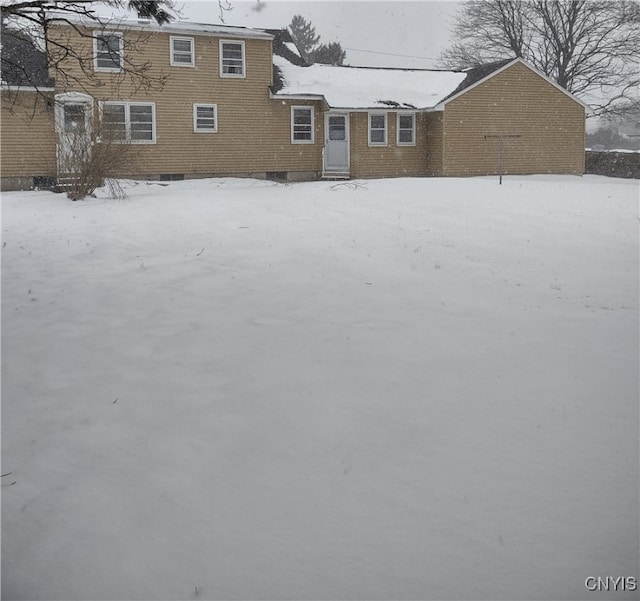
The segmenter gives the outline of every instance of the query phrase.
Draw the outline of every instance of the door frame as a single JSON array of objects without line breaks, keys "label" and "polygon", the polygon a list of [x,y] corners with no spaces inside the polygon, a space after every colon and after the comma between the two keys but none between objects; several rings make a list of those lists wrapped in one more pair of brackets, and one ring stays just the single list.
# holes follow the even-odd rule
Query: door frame
[{"label": "door frame", "polygon": [[84,136],[83,146],[86,146],[86,151],[91,152],[93,109],[94,99],[90,96],[86,94],[74,92],[68,92],[55,95],[54,101],[54,116],[56,135],[56,148],[58,176],[70,174],[69,168],[73,169],[73,161],[69,154],[69,145],[65,146],[65,136],[74,134],[65,131],[65,106],[79,106],[83,108],[84,114],[84,126],[83,130],[79,135]]},{"label": "door frame", "polygon": [[[349,112],[341,111],[334,111],[330,110],[325,113],[324,130],[324,147],[323,168],[324,172],[329,173],[333,172],[340,173],[350,173],[350,116]],[[346,164],[344,165],[344,169],[332,167],[333,168],[328,168],[326,162],[326,154],[329,141],[329,117],[342,116],[345,120],[345,140],[347,152],[346,155]]]}]

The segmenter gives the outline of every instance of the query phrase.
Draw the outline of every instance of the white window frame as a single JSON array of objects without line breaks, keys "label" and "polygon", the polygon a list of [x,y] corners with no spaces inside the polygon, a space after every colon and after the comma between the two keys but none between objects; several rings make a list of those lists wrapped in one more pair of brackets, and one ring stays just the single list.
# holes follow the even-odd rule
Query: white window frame
[{"label": "white window frame", "polygon": [[[396,142],[397,146],[416,146],[416,112],[398,112],[397,115],[396,132],[397,138]],[[409,116],[412,117],[412,141],[410,142],[401,141],[400,138],[400,122],[401,116],[405,117]],[[403,128],[402,127],[403,131],[408,131],[408,128]]]},{"label": "white window frame", "polygon": [[[315,144],[315,111],[313,106],[291,106],[291,144]],[[295,111],[297,110],[309,111],[311,115],[311,137],[309,140],[305,140],[295,139],[294,135],[295,131]]]},{"label": "white window frame", "polygon": [[[229,40],[221,39],[219,42],[219,49],[220,77],[241,79],[246,78],[246,52],[244,40]],[[225,44],[229,44],[240,45],[242,49],[242,73],[225,73],[223,65],[223,50]]]},{"label": "white window frame", "polygon": [[[156,111],[154,102],[140,102],[118,101],[101,101],[99,104],[101,121],[102,120],[103,108],[104,106],[123,105],[125,108],[125,139],[121,141],[114,140],[115,143],[146,144],[156,144]],[[151,106],[152,124],[152,140],[137,140],[131,139],[131,117],[130,108],[133,106]]]},{"label": "white window frame", "polygon": [[[170,65],[180,67],[195,67],[195,41],[193,37],[175,36],[170,36]],[[190,52],[190,57],[191,59],[189,63],[184,62],[180,62],[174,61],[174,52],[175,54],[174,45],[174,41],[186,41],[190,42],[191,49]],[[179,51],[180,54],[187,54],[183,51]]]},{"label": "white window frame", "polygon": [[[387,112],[369,112],[368,115],[368,146],[373,147],[384,147],[388,145],[388,116]],[[373,142],[371,138],[372,128],[372,117],[379,116],[384,117],[384,142]]]},{"label": "white window frame", "polygon": [[[217,104],[195,103],[193,105],[193,124],[194,132],[199,133],[218,133],[218,117]],[[214,128],[198,128],[198,116],[197,112],[198,108],[213,108],[214,116]]]},{"label": "white window frame", "polygon": [[[93,38],[94,70],[98,72],[105,72],[118,73],[122,72],[124,65],[124,44],[122,32],[95,30],[93,32]],[[119,37],[119,47],[118,52],[120,59],[120,67],[100,67],[98,64],[98,39],[106,37],[113,37]]]}]

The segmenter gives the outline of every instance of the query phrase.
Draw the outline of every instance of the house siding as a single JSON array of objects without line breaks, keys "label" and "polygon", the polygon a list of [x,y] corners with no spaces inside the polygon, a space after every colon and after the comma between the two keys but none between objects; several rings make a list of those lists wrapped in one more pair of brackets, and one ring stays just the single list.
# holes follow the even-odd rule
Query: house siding
[{"label": "house siding", "polygon": [[[62,45],[73,47],[77,56],[83,57],[87,73],[73,60],[62,61],[56,74],[56,92],[84,92],[99,101],[153,102],[155,111],[155,142],[135,145],[127,170],[113,175],[153,179],[165,176],[190,178],[224,176],[268,177],[299,180],[319,178],[323,173],[324,115],[329,108],[324,101],[270,96],[272,77],[272,39],[264,37],[234,37],[230,34],[180,34],[194,40],[194,66],[171,65],[170,48],[172,33],[123,30],[124,50],[128,73],[95,72],[93,65],[93,31],[60,25],[52,31]],[[369,113],[365,110],[350,110],[350,176],[356,178],[485,175],[499,173],[499,135],[513,136],[504,139],[504,173],[584,173],[585,108],[523,64],[516,63],[446,103],[442,111],[416,112],[415,146],[397,144],[397,110],[383,110],[387,115],[387,145],[370,147],[368,140]],[[34,177],[51,177],[56,175],[56,137],[52,109],[32,92],[22,91],[12,111],[7,110],[7,92],[3,92],[2,155],[2,177],[4,190],[24,178],[30,188]],[[220,73],[220,40],[241,40],[245,50],[245,73],[243,77],[223,77]],[[291,143],[291,106],[313,106],[315,113],[315,134],[314,143]],[[217,132],[194,132],[194,104],[217,105]],[[144,86],[144,80],[130,74],[141,68],[154,85]]]},{"label": "house siding", "polygon": [[368,112],[352,112],[350,117],[351,153],[351,177],[366,178],[423,176],[427,174],[427,153],[426,122],[423,114],[416,113],[416,146],[397,146],[397,111],[387,111],[387,146],[368,146]]},{"label": "house siding", "polygon": [[426,163],[426,174],[429,176],[439,176],[443,174],[444,148],[444,112],[431,112],[425,114],[425,123],[427,150]]},{"label": "house siding", "polygon": [[450,176],[486,175],[499,173],[499,142],[497,138],[485,138],[485,136],[505,135],[520,136],[504,139],[504,174],[560,173],[565,174],[584,174],[585,140],[585,108],[524,65],[515,64],[446,104],[444,114],[443,175]]},{"label": "house siding", "polygon": [[33,186],[35,177],[53,177],[56,173],[56,142],[53,123],[53,106],[45,96],[32,92],[23,90],[18,93],[2,90],[1,120],[2,146],[1,160],[2,190],[29,188]]},{"label": "house siding", "polygon": [[[284,170],[304,173],[316,175],[321,171],[323,128],[320,103],[316,101],[284,101],[269,97],[272,73],[272,44],[270,39],[244,39],[246,74],[244,78],[220,77],[220,39],[233,39],[223,34],[219,36],[193,36],[195,49],[195,67],[170,66],[170,33],[146,34],[128,30],[125,35],[125,61],[127,57],[127,46],[141,49],[135,61],[151,64],[147,73],[151,78],[167,77],[161,90],[138,89],[137,82],[119,74],[97,73],[97,85],[87,85],[82,89],[98,100],[120,100],[155,103],[156,127],[156,143],[136,145],[135,159],[125,174],[141,177],[156,177],[163,173],[182,174],[187,178],[216,175],[246,175],[263,176],[267,172]],[[315,144],[291,144],[291,105],[310,105],[315,107]],[[193,132],[193,104],[217,104],[218,129],[216,133]],[[92,53],[91,39],[64,32],[86,53]],[[81,77],[76,66],[70,68],[71,75]]]}]

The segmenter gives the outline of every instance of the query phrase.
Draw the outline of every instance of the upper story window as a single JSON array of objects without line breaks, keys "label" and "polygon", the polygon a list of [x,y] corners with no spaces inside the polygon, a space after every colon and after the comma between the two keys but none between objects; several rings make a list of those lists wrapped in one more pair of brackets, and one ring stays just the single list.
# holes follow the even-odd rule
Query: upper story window
[{"label": "upper story window", "polygon": [[217,104],[194,104],[194,132],[208,132],[213,133],[217,132]]},{"label": "upper story window", "polygon": [[220,72],[222,77],[230,77],[245,78],[245,50],[244,41],[230,41],[220,40]]},{"label": "upper story window", "polygon": [[170,64],[173,66],[187,66],[191,67],[195,65],[194,54],[194,39],[190,37],[178,37],[170,36]]},{"label": "upper story window", "polygon": [[411,146],[415,146],[415,126],[416,122],[415,117],[415,113],[403,113],[399,112],[397,115],[397,145],[402,146],[402,145]]},{"label": "upper story window", "polygon": [[94,32],[94,66],[96,71],[117,72],[121,71],[123,67],[123,38],[122,33],[114,32]]},{"label": "upper story window", "polygon": [[387,113],[369,113],[369,134],[368,136],[369,146],[387,146]]},{"label": "upper story window", "polygon": [[310,144],[314,143],[314,112],[313,107],[300,107],[293,106],[291,109],[291,113],[292,143],[306,143]]},{"label": "upper story window", "polygon": [[110,135],[115,142],[119,140],[139,144],[154,144],[156,140],[155,103],[108,101],[101,103],[102,124],[106,135]]}]

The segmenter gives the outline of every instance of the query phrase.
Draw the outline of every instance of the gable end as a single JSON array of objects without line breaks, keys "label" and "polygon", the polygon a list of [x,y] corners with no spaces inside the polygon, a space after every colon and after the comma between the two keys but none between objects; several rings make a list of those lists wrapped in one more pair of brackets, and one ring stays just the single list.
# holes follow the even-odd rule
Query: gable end
[{"label": "gable end", "polygon": [[463,95],[481,85],[485,82],[517,64],[524,66],[559,91],[584,108],[587,112],[591,113],[592,109],[588,105],[572,94],[560,86],[540,71],[521,58],[517,58],[490,72],[489,74],[440,102],[433,110],[443,110],[446,105]]}]

